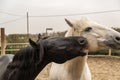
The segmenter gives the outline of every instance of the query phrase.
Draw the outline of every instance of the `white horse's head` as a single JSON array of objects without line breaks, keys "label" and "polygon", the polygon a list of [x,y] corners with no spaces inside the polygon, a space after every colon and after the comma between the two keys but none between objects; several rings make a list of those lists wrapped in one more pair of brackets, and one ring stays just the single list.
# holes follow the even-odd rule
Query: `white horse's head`
[{"label": "white horse's head", "polygon": [[115,49],[120,49],[120,33],[108,27],[106,27],[90,20],[86,18],[83,18],[79,20],[72,22],[74,21],[70,21],[66,19],[65,20],[70,27],[70,28],[67,32],[65,36],[83,36],[87,38],[88,40],[89,45],[89,49],[90,51],[94,51],[102,49],[106,49],[110,48]]}]

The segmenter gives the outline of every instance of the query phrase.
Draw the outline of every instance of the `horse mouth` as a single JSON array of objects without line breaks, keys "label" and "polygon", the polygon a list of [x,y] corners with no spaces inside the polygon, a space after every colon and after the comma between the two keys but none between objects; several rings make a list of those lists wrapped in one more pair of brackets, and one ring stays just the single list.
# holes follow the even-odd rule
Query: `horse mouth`
[{"label": "horse mouth", "polygon": [[119,50],[120,48],[120,46],[119,48],[120,44],[119,46],[117,46],[112,44],[108,44],[106,45],[110,47],[110,48]]},{"label": "horse mouth", "polygon": [[106,46],[110,48],[118,50],[119,48],[120,50],[120,37],[114,36],[106,36],[106,39],[103,41]]},{"label": "horse mouth", "polygon": [[104,42],[106,45],[107,46],[113,49],[118,49],[116,50],[120,49],[120,44],[113,40],[107,40],[109,41],[104,41]]},{"label": "horse mouth", "polygon": [[84,47],[82,51],[86,54],[88,54],[89,50],[87,46],[85,49]]}]

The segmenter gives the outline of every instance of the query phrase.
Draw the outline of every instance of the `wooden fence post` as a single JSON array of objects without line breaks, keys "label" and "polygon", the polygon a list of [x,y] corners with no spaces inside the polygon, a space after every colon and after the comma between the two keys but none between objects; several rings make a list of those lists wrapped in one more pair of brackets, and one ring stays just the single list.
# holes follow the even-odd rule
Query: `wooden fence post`
[{"label": "wooden fence post", "polygon": [[110,48],[109,50],[109,56],[111,56],[111,52],[112,52]]},{"label": "wooden fence post", "polygon": [[1,55],[4,55],[5,53],[5,33],[4,28],[2,28],[0,29],[1,31],[0,35],[1,33]]}]

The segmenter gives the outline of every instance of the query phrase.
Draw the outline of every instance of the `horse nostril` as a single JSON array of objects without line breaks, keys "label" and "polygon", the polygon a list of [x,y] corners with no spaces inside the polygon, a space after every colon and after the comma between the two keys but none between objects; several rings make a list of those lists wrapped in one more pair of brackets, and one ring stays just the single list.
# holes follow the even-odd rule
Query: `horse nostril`
[{"label": "horse nostril", "polygon": [[114,38],[118,41],[120,41],[120,37],[118,37]]},{"label": "horse nostril", "polygon": [[79,42],[79,44],[83,44],[82,45],[86,43],[86,40],[84,39],[80,39]]}]

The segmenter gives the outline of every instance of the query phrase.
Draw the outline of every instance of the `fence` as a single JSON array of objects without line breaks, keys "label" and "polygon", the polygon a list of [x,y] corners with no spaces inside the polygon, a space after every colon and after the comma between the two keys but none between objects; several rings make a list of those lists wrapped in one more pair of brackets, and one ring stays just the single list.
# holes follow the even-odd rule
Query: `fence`
[{"label": "fence", "polygon": [[[10,53],[18,51],[20,49],[29,45],[29,43],[7,43],[6,46],[5,53]],[[1,50],[0,49],[0,51],[1,51]]]},{"label": "fence", "polygon": [[[92,74],[92,80],[120,80],[120,57],[108,56],[109,55],[97,56],[93,55],[95,56],[89,56],[88,60],[88,64]],[[8,52],[12,52],[12,53],[19,50],[21,48],[25,47],[29,45],[29,43],[7,43],[6,46],[7,44],[5,51]],[[49,77],[49,72],[51,64],[47,65],[49,66],[45,66],[47,67],[40,73],[36,79],[37,80],[50,80],[48,79]]]}]

